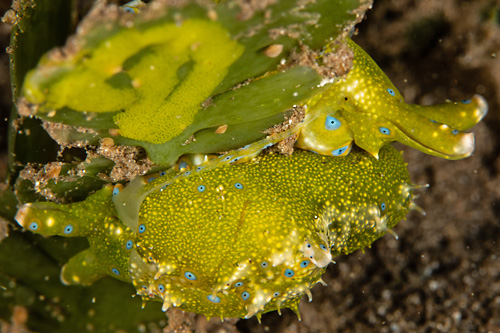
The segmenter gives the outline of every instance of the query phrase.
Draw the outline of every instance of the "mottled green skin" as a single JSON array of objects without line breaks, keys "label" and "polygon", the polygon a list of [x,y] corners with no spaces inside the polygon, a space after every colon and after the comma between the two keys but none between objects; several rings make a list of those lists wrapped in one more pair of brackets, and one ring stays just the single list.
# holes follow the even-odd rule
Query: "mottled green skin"
[{"label": "mottled green skin", "polygon": [[[272,310],[290,308],[297,311],[300,297],[319,281],[332,257],[369,246],[402,219],[412,204],[411,186],[405,164],[399,152],[389,146],[382,149],[378,160],[361,150],[354,150],[348,157],[334,158],[299,150],[291,156],[263,154],[248,162],[190,171],[190,175],[170,172],[156,179],[144,178],[147,194],[140,207],[137,233],[119,221],[112,199],[114,189],[107,186],[82,202],[68,205],[48,203],[34,203],[21,206],[15,219],[24,227],[41,234],[68,236],[64,231],[69,223],[74,227],[70,236],[88,237],[90,248],[72,258],[63,270],[62,278],[65,283],[87,285],[106,274],[128,281],[132,280],[142,298],[164,301],[164,309],[173,306],[209,316],[248,318]],[[32,228],[32,222],[37,222],[38,229]],[[131,249],[125,244],[133,240]]]},{"label": "mottled green skin", "polygon": [[[301,129],[297,147],[314,151],[321,154],[340,156],[348,154],[353,142],[376,157],[381,147],[390,142],[397,141],[431,155],[449,159],[460,159],[470,156],[474,149],[474,134],[464,132],[479,122],[487,114],[487,104],[481,96],[475,95],[471,100],[459,102],[448,101],[442,104],[425,106],[406,104],[401,94],[370,56],[350,39],[346,41],[354,53],[353,66],[349,73],[336,81],[324,92],[309,100],[306,120],[307,124]],[[327,127],[327,117],[332,117],[336,126]]]}]

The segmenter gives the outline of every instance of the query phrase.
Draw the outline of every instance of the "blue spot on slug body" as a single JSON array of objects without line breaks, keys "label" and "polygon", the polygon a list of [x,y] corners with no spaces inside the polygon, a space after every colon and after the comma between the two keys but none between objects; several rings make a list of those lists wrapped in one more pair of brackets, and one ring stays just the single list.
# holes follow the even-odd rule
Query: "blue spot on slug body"
[{"label": "blue spot on slug body", "polygon": [[335,156],[340,156],[342,155],[346,152],[349,147],[349,145],[343,147],[332,151],[332,155]]},{"label": "blue spot on slug body", "polygon": [[246,291],[242,293],[241,296],[243,300],[248,300],[250,296],[250,293]]},{"label": "blue spot on slug body", "polygon": [[244,284],[244,283],[240,281],[241,282],[236,282],[234,286],[237,288],[243,286]]},{"label": "blue spot on slug body", "polygon": [[139,233],[144,233],[146,229],[145,225],[143,224],[141,224],[138,229]]},{"label": "blue spot on slug body", "polygon": [[381,134],[386,135],[390,135],[391,131],[388,128],[384,127],[380,127],[379,130]]},{"label": "blue spot on slug body", "polygon": [[295,273],[294,272],[292,269],[286,269],[284,273],[285,276],[289,278],[293,277]]},{"label": "blue spot on slug body", "polygon": [[36,222],[31,222],[28,228],[33,231],[36,231],[38,228],[38,223]]},{"label": "blue spot on slug body", "polygon": [[118,269],[114,268],[112,268],[112,272],[116,275],[120,275],[120,273]]},{"label": "blue spot on slug body", "polygon": [[210,301],[214,303],[220,303],[221,300],[220,299],[218,296],[209,295],[208,294],[207,299]]},{"label": "blue spot on slug body", "polygon": [[336,130],[341,127],[341,122],[336,118],[332,116],[327,116],[325,122],[325,128],[328,130]]},{"label": "blue spot on slug body", "polygon": [[131,250],[133,246],[133,242],[132,240],[128,240],[126,243],[126,248],[127,250]]},{"label": "blue spot on slug body", "polygon": [[193,280],[191,281],[197,280],[197,277],[191,272],[188,271],[184,273],[184,276],[189,280]]},{"label": "blue spot on slug body", "polygon": [[310,261],[309,260],[305,260],[301,262],[300,265],[301,268],[305,268],[309,265]]},{"label": "blue spot on slug body", "polygon": [[393,89],[389,88],[388,87],[387,91],[391,96],[395,96],[395,91]]},{"label": "blue spot on slug body", "polygon": [[74,229],[72,225],[71,224],[67,225],[64,229],[64,233],[66,234],[70,234],[72,233]]},{"label": "blue spot on slug body", "polygon": [[200,184],[197,188],[197,189],[200,193],[205,191],[206,187],[207,186],[201,185]]},{"label": "blue spot on slug body", "polygon": [[243,189],[243,185],[240,183],[235,183],[234,185],[236,189]]}]

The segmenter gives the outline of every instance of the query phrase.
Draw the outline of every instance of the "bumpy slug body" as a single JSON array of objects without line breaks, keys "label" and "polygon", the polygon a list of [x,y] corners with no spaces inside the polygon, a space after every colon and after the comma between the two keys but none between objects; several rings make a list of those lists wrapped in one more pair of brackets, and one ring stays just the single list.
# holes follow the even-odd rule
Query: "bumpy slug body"
[{"label": "bumpy slug body", "polygon": [[[297,312],[300,298],[318,281],[333,257],[369,246],[398,223],[412,206],[412,195],[406,166],[399,152],[389,146],[381,149],[378,160],[364,151],[356,149],[345,158],[333,158],[299,150],[291,156],[264,153],[249,162],[196,169],[178,172],[170,171],[154,177],[146,177],[138,180],[140,190],[136,196],[125,187],[105,187],[82,202],[66,205],[50,203],[35,203],[23,205],[15,218],[26,229],[45,235],[84,236],[89,239],[90,248],[74,257],[63,269],[62,280],[72,284],[89,284],[105,274],[127,281],[131,279],[142,298],[162,301],[165,311],[170,305],[209,316],[249,318],[275,309],[290,308]],[[120,221],[115,207],[134,201],[139,201],[138,221]],[[123,194],[127,199],[113,203],[112,199]]]},{"label": "bumpy slug body", "polygon": [[397,89],[369,55],[349,38],[348,43],[354,53],[353,66],[349,73],[335,82],[324,92],[310,101],[306,117],[308,124],[301,128],[297,146],[301,148],[311,150],[325,155],[342,156],[350,152],[353,142],[377,158],[381,147],[390,142],[397,141],[431,155],[449,159],[460,159],[470,156],[474,149],[474,134],[464,132],[479,122],[487,114],[487,104],[481,96],[476,95],[470,100],[459,102],[448,101],[442,104],[427,106],[406,104],[402,96]]}]

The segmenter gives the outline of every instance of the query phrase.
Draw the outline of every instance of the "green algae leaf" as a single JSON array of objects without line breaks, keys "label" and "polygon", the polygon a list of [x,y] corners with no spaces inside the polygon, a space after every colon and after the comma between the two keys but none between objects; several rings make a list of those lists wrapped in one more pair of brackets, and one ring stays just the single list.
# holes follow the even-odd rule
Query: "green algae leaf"
[{"label": "green algae leaf", "polygon": [[[231,140],[215,136],[208,140],[224,150],[242,146],[263,137],[263,131],[269,127],[270,117],[278,123],[283,120],[283,114],[294,105],[306,101],[321,90],[317,88],[323,78],[321,74],[297,60],[297,49],[317,50],[352,27],[358,17],[354,11],[360,6],[359,1],[341,1],[319,0],[309,3],[298,1],[281,1],[252,5],[237,1],[229,1],[219,4],[189,2],[174,6],[168,1],[156,1],[138,15],[131,15],[122,11],[117,7],[98,3],[80,27],[76,36],[70,39],[65,48],[52,51],[43,57],[36,69],[29,73],[23,87],[22,115],[33,114],[47,121],[94,129],[98,133],[93,139],[112,136],[117,144],[138,145],[146,149],[154,163],[171,165],[184,152],[200,153],[212,152],[206,144],[187,145],[186,140],[197,136],[197,132],[221,126],[234,125],[238,127],[238,135]],[[77,134],[69,129],[69,140],[79,140],[70,134]],[[250,122],[253,126],[242,126]]]},{"label": "green algae leaf", "polygon": [[156,322],[157,327],[164,326],[166,319],[157,304],[153,304],[141,310],[141,300],[130,297],[134,292],[133,288],[119,281],[111,279],[104,279],[88,288],[62,286],[59,280],[60,268],[52,253],[65,254],[65,258],[86,246],[86,241],[75,242],[75,240],[69,241],[54,238],[44,239],[26,233],[14,232],[0,243],[0,278],[3,288],[0,303],[1,319],[10,320],[11,304],[19,304],[28,308],[28,315],[27,327],[32,330],[40,332],[99,331],[138,331],[140,326],[145,327],[148,322]]}]

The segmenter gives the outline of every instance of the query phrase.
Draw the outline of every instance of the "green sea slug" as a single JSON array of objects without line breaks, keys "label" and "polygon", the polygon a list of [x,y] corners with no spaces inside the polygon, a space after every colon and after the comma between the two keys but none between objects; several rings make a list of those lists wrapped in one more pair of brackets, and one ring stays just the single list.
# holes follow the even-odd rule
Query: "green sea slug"
[{"label": "green sea slug", "polygon": [[[220,164],[208,161],[208,168],[203,164],[191,170],[178,172],[171,170],[156,175],[139,178],[145,197],[118,186],[107,186],[81,202],[64,205],[43,202],[25,204],[19,208],[16,219],[25,229],[45,235],[78,236],[88,237],[90,247],[71,259],[61,272],[64,283],[88,285],[106,274],[125,281],[132,281],[142,299],[162,301],[164,310],[172,306],[209,316],[250,318],[269,311],[290,308],[297,312],[300,297],[321,280],[321,276],[334,257],[367,247],[397,224],[413,206],[412,186],[400,152],[389,146],[380,149],[378,160],[363,150],[355,149],[346,157],[334,158],[300,150],[291,155],[261,154],[248,162]],[[127,192],[127,202],[140,201],[138,224],[130,226],[119,219],[113,198]]]},{"label": "green sea slug", "polygon": [[388,78],[364,50],[348,38],[347,43],[354,53],[352,68],[348,74],[332,83],[328,89],[308,103],[305,122],[311,122],[301,129],[297,144],[299,148],[311,150],[325,155],[342,156],[349,153],[353,142],[376,157],[381,147],[390,142],[397,141],[431,155],[449,159],[460,159],[470,156],[474,149],[474,134],[464,132],[479,122],[487,114],[487,105],[483,97],[476,95],[470,100],[459,102],[448,101],[442,104],[425,106],[406,104],[401,94]]},{"label": "green sea slug", "polygon": [[[62,122],[71,125],[94,127],[98,132],[97,137],[112,136],[106,131],[111,129],[117,144],[142,145],[156,164],[173,165],[181,155],[188,153],[214,153],[239,148],[264,138],[266,129],[282,122],[285,113],[296,106],[305,109],[305,120],[289,130],[288,134],[298,134],[297,147],[330,156],[342,156],[349,153],[354,143],[376,157],[381,147],[390,142],[397,141],[429,154],[449,159],[460,159],[471,155],[474,148],[474,134],[465,132],[481,120],[487,112],[487,104],[479,94],[461,102],[448,101],[434,106],[407,105],[397,89],[372,59],[350,38],[341,38],[329,43],[324,39],[322,52],[313,53],[315,64],[294,63],[289,53],[298,43],[292,38],[279,45],[271,33],[284,17],[268,18],[269,30],[257,36],[255,31],[244,31],[235,14],[228,14],[235,4],[225,3],[200,8],[188,2],[148,21],[149,5],[134,0],[122,7],[127,23],[108,29],[97,26],[90,36],[78,36],[80,48],[64,57],[47,55],[27,76],[23,89],[25,100],[30,103],[32,113],[50,122]],[[338,50],[339,43],[347,43],[353,53],[352,69],[345,75],[337,77],[320,74],[316,68],[331,72],[324,59]],[[268,56],[264,50],[278,44],[281,60]],[[305,5],[296,10],[312,15],[314,6]],[[270,145],[279,142],[280,137],[267,138]],[[253,71],[264,63],[268,64],[265,71]],[[283,1],[275,6],[289,6]],[[240,73],[248,68],[246,77]],[[321,6],[331,6],[321,0]]]}]

